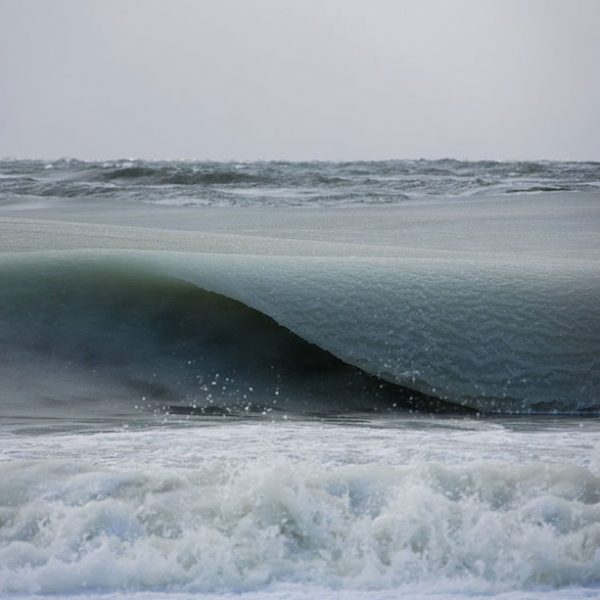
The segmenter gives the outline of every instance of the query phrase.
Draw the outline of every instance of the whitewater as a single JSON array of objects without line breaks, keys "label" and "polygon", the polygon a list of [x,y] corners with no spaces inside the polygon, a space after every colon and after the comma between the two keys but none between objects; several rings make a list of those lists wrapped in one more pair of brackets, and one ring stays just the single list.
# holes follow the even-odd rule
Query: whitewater
[{"label": "whitewater", "polygon": [[189,161],[24,161],[0,160],[0,592],[4,597],[135,598],[241,597],[246,598],[600,598],[600,163],[393,161],[370,163],[213,163]]}]

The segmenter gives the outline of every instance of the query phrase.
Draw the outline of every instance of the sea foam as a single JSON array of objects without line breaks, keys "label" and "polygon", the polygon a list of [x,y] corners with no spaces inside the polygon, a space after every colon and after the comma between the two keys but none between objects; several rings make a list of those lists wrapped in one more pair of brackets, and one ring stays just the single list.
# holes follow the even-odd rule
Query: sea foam
[{"label": "sea foam", "polygon": [[[402,435],[400,431],[332,426],[324,428],[277,424],[237,426],[235,447],[231,443],[232,428],[188,431],[183,438],[177,431],[131,432],[62,437],[62,447],[72,453],[94,444],[96,456],[94,463],[60,459],[55,437],[40,436],[40,452],[51,458],[14,460],[0,465],[1,493],[0,589],[5,593],[80,594],[111,590],[189,592],[248,592],[280,585],[368,591],[402,589],[495,593],[600,584],[600,479],[567,436],[558,455],[569,463],[518,462],[518,452],[536,444],[561,443],[561,432],[522,434],[465,422],[440,430],[415,421]],[[35,456],[37,451],[18,440],[6,444],[9,453]],[[482,460],[476,445],[486,442],[499,447],[495,459]],[[414,454],[413,444],[433,434],[428,456]],[[298,456],[299,446],[307,449],[306,456]],[[456,459],[445,449],[454,447]]]}]

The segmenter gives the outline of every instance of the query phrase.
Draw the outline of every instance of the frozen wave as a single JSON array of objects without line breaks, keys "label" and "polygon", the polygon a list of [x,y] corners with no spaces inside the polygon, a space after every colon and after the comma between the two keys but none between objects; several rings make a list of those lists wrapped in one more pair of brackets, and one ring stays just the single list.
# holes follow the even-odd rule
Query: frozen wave
[{"label": "frozen wave", "polygon": [[[17,215],[0,219],[2,267],[14,271],[32,264],[31,289],[41,280],[34,275],[61,265],[75,278],[93,264],[126,273],[146,272],[157,278],[177,278],[201,289],[218,293],[259,311],[305,340],[370,374],[442,400],[488,412],[597,412],[599,407],[600,313],[597,300],[600,296],[600,205],[595,195],[566,195],[413,205],[357,210],[210,210],[200,213],[174,209],[92,210],[40,211],[36,221]],[[58,215],[73,222],[54,221]]]},{"label": "frozen wave", "polygon": [[[4,344],[8,356],[30,333],[37,341],[49,335],[44,356],[55,356],[63,335],[76,351],[76,339],[89,356],[102,355],[103,340],[112,330],[113,342],[125,359],[141,354],[147,381],[153,372],[155,385],[166,385],[166,366],[175,360],[160,358],[171,347],[153,338],[160,324],[155,307],[142,296],[146,290],[141,284],[127,295],[136,340],[119,310],[120,286],[149,277],[180,279],[238,301],[267,315],[302,339],[379,378],[446,401],[489,412],[594,412],[598,410],[598,300],[600,288],[594,272],[507,267],[486,269],[479,265],[423,263],[385,260],[285,258],[114,251],[107,254],[67,254],[4,260],[4,281],[14,283],[3,290]],[[211,313],[224,324],[215,338],[210,371],[198,358],[210,353],[210,346],[192,346],[175,324],[187,314],[209,310],[199,295],[195,307],[175,308],[168,333],[181,363],[191,362],[203,377],[229,370],[219,357],[227,343],[239,349],[236,371],[247,370],[249,385],[261,378],[249,348],[255,343],[268,350],[265,364],[277,365],[277,349],[267,327],[253,328],[253,315],[229,311],[223,303]],[[100,293],[85,292],[86,278],[101,277]],[[55,333],[48,333],[43,323],[54,323]],[[345,386],[339,386],[335,404],[339,404]],[[281,388],[290,384],[283,378]]]}]

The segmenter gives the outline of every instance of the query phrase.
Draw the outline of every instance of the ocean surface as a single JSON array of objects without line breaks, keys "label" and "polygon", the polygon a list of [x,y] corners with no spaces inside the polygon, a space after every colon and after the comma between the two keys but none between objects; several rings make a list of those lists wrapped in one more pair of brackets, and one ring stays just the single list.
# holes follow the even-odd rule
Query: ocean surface
[{"label": "ocean surface", "polygon": [[0,598],[139,599],[235,598],[244,600],[331,598],[368,599],[587,599],[600,597],[600,163],[415,161],[332,163],[153,161],[30,161],[0,160]]}]

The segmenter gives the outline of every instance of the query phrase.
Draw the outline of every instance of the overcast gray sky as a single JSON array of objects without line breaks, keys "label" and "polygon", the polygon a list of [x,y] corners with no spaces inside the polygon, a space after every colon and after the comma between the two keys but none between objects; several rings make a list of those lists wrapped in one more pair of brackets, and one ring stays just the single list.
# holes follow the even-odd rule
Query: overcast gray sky
[{"label": "overcast gray sky", "polygon": [[397,158],[600,159],[600,0],[23,0],[0,0],[0,156],[104,158],[115,157],[237,159],[370,159]]}]

